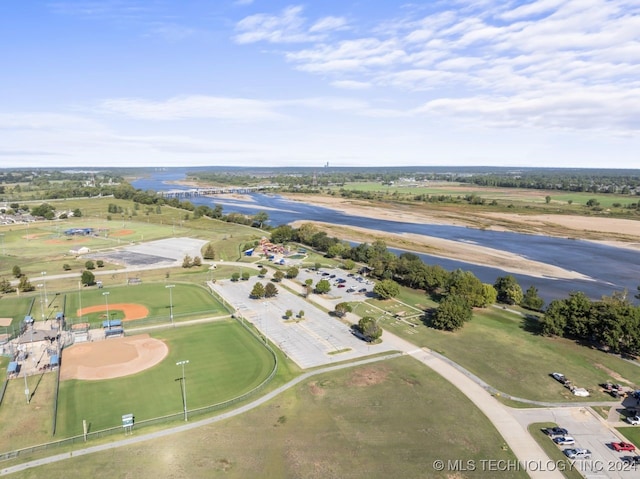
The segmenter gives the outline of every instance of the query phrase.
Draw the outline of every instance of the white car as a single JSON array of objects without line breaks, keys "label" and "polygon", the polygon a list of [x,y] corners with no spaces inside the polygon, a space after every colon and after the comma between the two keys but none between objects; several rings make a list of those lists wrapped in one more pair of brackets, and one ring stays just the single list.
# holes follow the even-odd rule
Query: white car
[{"label": "white car", "polygon": [[565,448],[564,453],[568,458],[573,459],[588,459],[591,457],[591,453],[592,452],[587,449],[576,448],[574,449],[566,449]]},{"label": "white car", "polygon": [[560,436],[553,439],[553,440],[556,444],[560,446],[563,445],[574,445],[575,441],[573,437],[569,436]]},{"label": "white car", "polygon": [[636,416],[627,417],[627,422],[632,425],[640,425],[640,416],[636,415]]}]

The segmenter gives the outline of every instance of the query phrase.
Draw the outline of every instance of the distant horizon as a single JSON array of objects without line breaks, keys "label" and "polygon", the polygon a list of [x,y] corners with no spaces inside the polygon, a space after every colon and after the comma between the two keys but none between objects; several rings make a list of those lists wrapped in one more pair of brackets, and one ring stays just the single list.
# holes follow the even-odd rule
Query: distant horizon
[{"label": "distant horizon", "polygon": [[275,0],[239,0],[160,2],[154,0],[110,1],[63,0],[52,2],[0,2],[0,42],[8,47],[0,53],[3,69],[0,96],[0,168],[97,166],[252,165],[320,167],[326,163],[345,168],[399,164],[420,165],[593,168],[635,169],[640,149],[640,44],[638,37],[640,6],[636,0],[511,0],[454,0],[450,2],[360,2],[351,0],[298,3]]},{"label": "distant horizon", "polygon": [[9,167],[0,167],[0,171],[43,170],[61,170],[73,172],[90,172],[114,170],[153,170],[157,171],[166,170],[219,169],[256,170],[276,170],[280,169],[293,170],[310,170],[317,172],[346,169],[379,170],[387,170],[391,171],[398,170],[426,170],[430,169],[459,171],[463,170],[472,171],[490,170],[523,171],[533,171],[537,170],[546,171],[564,171],[625,172],[636,172],[640,176],[640,168],[592,167],[539,166],[480,165],[397,165],[391,166],[385,165],[363,166],[322,166],[318,167],[305,165],[301,166],[267,166],[247,165],[243,166],[231,165],[210,165],[158,166],[139,165],[135,166],[33,166]]}]

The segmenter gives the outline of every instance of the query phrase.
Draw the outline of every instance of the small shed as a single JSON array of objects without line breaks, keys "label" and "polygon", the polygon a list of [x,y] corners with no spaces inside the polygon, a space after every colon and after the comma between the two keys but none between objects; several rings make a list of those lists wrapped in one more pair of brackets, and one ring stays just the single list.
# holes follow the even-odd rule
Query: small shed
[{"label": "small shed", "polygon": [[59,356],[57,355],[52,355],[50,359],[49,364],[51,368],[55,367],[59,365]]}]

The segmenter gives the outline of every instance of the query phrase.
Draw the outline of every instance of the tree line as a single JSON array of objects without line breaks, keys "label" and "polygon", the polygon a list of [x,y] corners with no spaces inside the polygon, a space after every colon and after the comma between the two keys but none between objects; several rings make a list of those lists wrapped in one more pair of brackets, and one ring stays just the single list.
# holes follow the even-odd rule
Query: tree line
[{"label": "tree line", "polygon": [[[540,323],[540,330],[542,334],[549,336],[559,336],[594,343],[612,352],[634,355],[640,353],[640,306],[636,306],[631,303],[626,292],[617,292],[609,296],[604,296],[599,300],[595,301],[590,299],[582,292],[573,292],[567,298],[554,300],[550,302]],[[640,286],[639,292],[635,297],[640,300]]]},{"label": "tree line", "polygon": [[[271,241],[282,243],[290,241],[306,244],[324,253],[327,257],[343,259],[345,269],[352,269],[354,262],[365,264],[367,273],[379,281],[374,291],[383,298],[393,296],[398,293],[393,287],[393,283],[425,291],[430,297],[438,302],[438,307],[425,313],[425,322],[434,328],[453,331],[458,329],[471,319],[473,308],[483,308],[495,303],[520,306],[533,311],[544,313],[537,324],[540,333],[549,336],[559,336],[592,342],[616,353],[636,354],[640,352],[640,307],[632,304],[626,293],[616,293],[596,301],[591,300],[582,292],[571,293],[567,299],[555,299],[544,309],[544,301],[532,285],[525,292],[512,275],[498,277],[493,284],[482,283],[472,272],[460,270],[448,271],[438,265],[425,264],[416,254],[410,253],[395,254],[387,250],[383,241],[353,245],[320,231],[312,223],[306,223],[296,229],[288,225],[279,226],[272,230]],[[640,299],[640,287],[636,298]]]},{"label": "tree line", "polygon": [[286,225],[278,226],[271,231],[271,240],[276,243],[296,242],[308,245],[324,253],[326,257],[343,259],[345,269],[350,269],[357,263],[366,265],[366,274],[378,280],[374,292],[383,299],[397,295],[399,290],[394,285],[400,284],[414,289],[423,290],[433,299],[440,302],[436,312],[429,312],[427,320],[431,326],[441,329],[454,330],[459,328],[471,318],[472,309],[486,307],[496,302],[508,304],[520,304],[535,310],[541,309],[544,303],[533,286],[524,293],[514,277],[510,275],[498,278],[494,284],[482,283],[472,272],[459,269],[448,271],[439,265],[426,264],[417,254],[406,252],[398,255],[388,250],[384,241],[378,240],[371,244],[365,243],[353,245],[320,231],[312,223],[306,223],[297,228]]}]

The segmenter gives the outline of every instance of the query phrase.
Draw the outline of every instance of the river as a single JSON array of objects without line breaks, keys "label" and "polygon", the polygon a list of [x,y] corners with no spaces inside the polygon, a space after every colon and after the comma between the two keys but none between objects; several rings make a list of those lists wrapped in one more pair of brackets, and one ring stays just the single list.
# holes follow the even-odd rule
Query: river
[{"label": "river", "polygon": [[[570,292],[581,291],[594,300],[617,291],[628,290],[632,299],[640,282],[640,252],[606,245],[590,241],[509,232],[484,230],[458,226],[408,223],[353,216],[318,206],[291,201],[277,195],[251,194],[251,201],[194,197],[188,200],[197,205],[222,205],[224,213],[237,212],[253,215],[259,211],[267,211],[271,225],[285,224],[298,220],[315,221],[354,226],[394,233],[413,233],[480,245],[517,254],[529,259],[553,265],[585,275],[592,280],[563,280],[513,274],[525,291],[531,285],[537,287],[540,295],[547,303],[553,299],[567,297]],[[504,270],[423,254],[418,254],[427,264],[439,264],[447,270],[459,268],[471,271],[484,282],[493,284],[496,278],[508,274]],[[162,191],[189,188],[178,186],[172,182],[185,179],[186,169],[155,172],[151,177],[139,179],[131,183],[136,189]],[[390,249],[398,255],[403,251]]]}]

